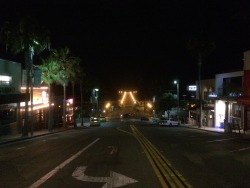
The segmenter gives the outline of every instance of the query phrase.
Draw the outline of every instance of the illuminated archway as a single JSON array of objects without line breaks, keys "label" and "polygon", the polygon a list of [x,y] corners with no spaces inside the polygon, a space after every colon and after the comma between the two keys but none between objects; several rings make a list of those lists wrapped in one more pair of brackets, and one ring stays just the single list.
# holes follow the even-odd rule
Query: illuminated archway
[{"label": "illuminated archway", "polygon": [[122,99],[121,97],[120,103],[121,105],[126,106],[135,105],[137,102],[134,96],[135,93],[137,93],[137,91],[119,91],[120,94],[122,94]]}]

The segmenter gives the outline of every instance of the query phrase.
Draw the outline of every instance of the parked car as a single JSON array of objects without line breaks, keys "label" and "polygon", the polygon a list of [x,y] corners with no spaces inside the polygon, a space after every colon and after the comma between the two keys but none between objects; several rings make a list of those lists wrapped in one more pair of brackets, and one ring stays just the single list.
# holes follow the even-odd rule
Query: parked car
[{"label": "parked car", "polygon": [[171,126],[175,126],[180,125],[180,124],[179,120],[171,118],[169,119],[160,119],[158,123],[160,126],[165,126],[163,125]]},{"label": "parked car", "polygon": [[90,126],[100,126],[101,124],[100,118],[98,117],[90,117]]},{"label": "parked car", "polygon": [[129,118],[130,116],[130,114],[121,114],[121,118]]},{"label": "parked car", "polygon": [[100,122],[106,122],[107,121],[106,117],[101,115],[100,118]]}]

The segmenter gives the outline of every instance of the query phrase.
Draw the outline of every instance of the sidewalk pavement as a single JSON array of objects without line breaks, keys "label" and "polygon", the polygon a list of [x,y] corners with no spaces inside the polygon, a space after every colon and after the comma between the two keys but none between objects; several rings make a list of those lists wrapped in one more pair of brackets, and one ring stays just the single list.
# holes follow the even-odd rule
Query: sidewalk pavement
[{"label": "sidewalk pavement", "polygon": [[181,126],[189,128],[197,129],[205,131],[209,131],[214,132],[226,134],[238,135],[242,135],[247,136],[250,138],[250,131],[236,130],[231,130],[227,132],[224,128],[219,128],[211,127],[203,126],[199,127],[196,125],[186,124],[182,124]]},{"label": "sidewalk pavement", "polygon": [[[46,135],[51,134],[57,133],[62,131],[66,131],[70,130],[75,129],[73,125],[71,125],[66,128],[67,127],[62,127],[56,128],[51,132],[50,133],[47,129],[36,131],[34,131],[33,135],[30,135],[30,132],[29,135],[29,136],[24,137],[23,138],[21,133],[13,134],[4,136],[0,136],[0,145],[6,144],[10,143],[24,140]],[[190,128],[205,131],[210,131],[220,133],[227,134],[224,129],[220,128],[206,127],[201,127],[199,128],[198,126],[187,124],[181,124],[182,127]],[[250,138],[250,131],[243,132],[242,129],[239,133],[239,131],[234,131],[230,134],[238,135],[242,135],[247,136]],[[78,123],[76,129],[81,128],[85,128],[89,127],[89,123],[84,122],[84,126],[82,126],[79,124]]]},{"label": "sidewalk pavement", "polygon": [[38,130],[40,131],[34,131],[32,136],[30,132],[29,132],[28,136],[23,137],[21,133],[12,134],[8,135],[0,136],[0,145],[8,144],[9,143],[16,142],[24,140],[31,139],[36,137],[43,136],[60,132],[65,131],[66,131],[74,129],[88,128],[89,126],[89,122],[84,122],[84,127],[83,125],[82,127],[80,123],[78,123],[76,128],[73,126],[75,125],[70,125],[67,127],[58,127],[54,128],[50,133],[48,130],[49,129]]}]

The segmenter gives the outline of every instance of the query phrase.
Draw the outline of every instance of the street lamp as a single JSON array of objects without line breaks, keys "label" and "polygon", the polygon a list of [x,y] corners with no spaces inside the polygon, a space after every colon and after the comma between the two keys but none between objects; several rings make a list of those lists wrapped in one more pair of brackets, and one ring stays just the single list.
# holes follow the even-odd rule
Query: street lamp
[{"label": "street lamp", "polygon": [[179,111],[179,81],[178,80],[174,80],[174,84],[176,84],[177,88],[177,105]]},{"label": "street lamp", "polygon": [[97,116],[99,114],[98,101],[98,93],[99,89],[95,88],[93,91],[94,97],[95,100],[94,100],[96,104],[96,106]]}]

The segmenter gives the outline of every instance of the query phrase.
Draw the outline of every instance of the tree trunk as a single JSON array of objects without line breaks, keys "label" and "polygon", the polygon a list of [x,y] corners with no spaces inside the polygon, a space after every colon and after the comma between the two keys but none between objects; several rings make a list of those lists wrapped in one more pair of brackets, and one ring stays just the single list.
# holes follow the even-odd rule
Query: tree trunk
[{"label": "tree trunk", "polygon": [[51,132],[52,132],[53,128],[53,119],[51,105],[51,86],[49,83],[49,98],[48,101],[49,103],[49,107],[48,111],[49,109],[48,116],[49,116],[48,119],[48,131]]},{"label": "tree trunk", "polygon": [[197,126],[201,127],[202,125],[202,95],[201,91],[202,93],[201,88],[201,71],[202,59],[201,55],[199,55],[198,64],[198,70],[199,68],[198,73],[199,71],[198,80],[198,87],[199,103],[200,106],[199,111],[200,111],[199,114],[199,125]]},{"label": "tree trunk", "polygon": [[63,127],[67,126],[66,125],[66,84],[63,84],[64,95],[63,100]]},{"label": "tree trunk", "polygon": [[73,101],[73,105],[72,103],[73,107],[73,116],[74,128],[78,127],[77,126],[76,120],[75,109],[75,102],[76,104],[75,97],[75,83],[76,82],[72,81],[72,87]]},{"label": "tree trunk", "polygon": [[81,115],[81,126],[83,126],[84,125],[83,120],[83,84],[81,80],[80,84],[80,88],[81,98],[81,113],[80,111]]},{"label": "tree trunk", "polygon": [[30,57],[30,53],[29,51],[25,53],[25,58],[26,74],[26,90],[25,107],[25,112],[23,125],[22,130],[22,135],[23,137],[28,136],[28,132],[29,122],[28,123],[29,117],[29,108],[28,103],[30,99],[30,96],[28,100],[29,93],[30,81],[30,59],[29,55]]}]

